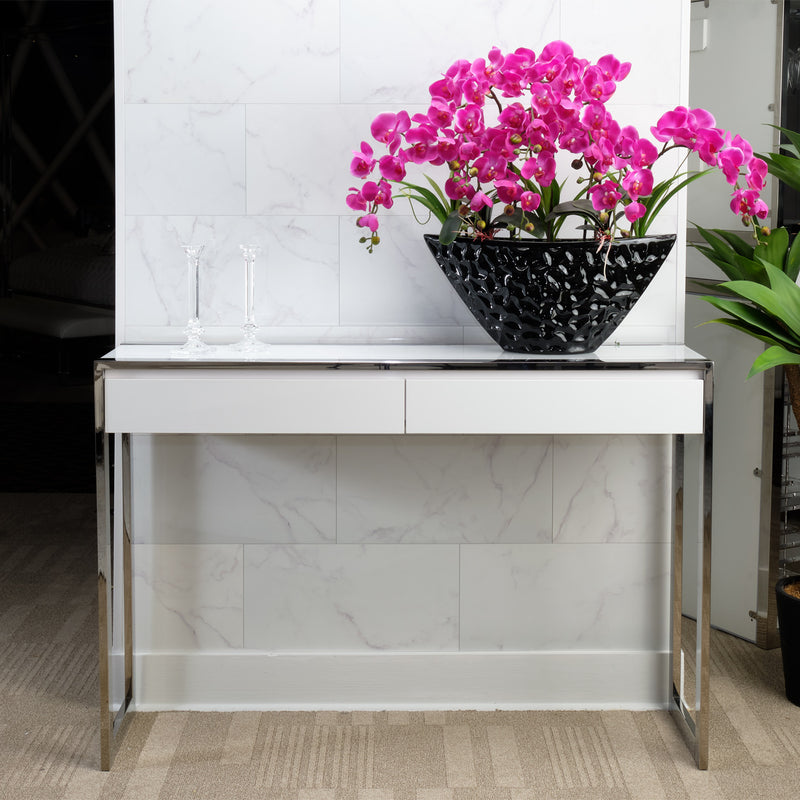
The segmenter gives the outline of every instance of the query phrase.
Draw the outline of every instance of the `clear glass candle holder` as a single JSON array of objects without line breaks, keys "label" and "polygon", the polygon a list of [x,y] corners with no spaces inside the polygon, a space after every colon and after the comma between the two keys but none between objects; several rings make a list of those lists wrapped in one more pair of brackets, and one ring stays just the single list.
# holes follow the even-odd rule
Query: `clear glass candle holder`
[{"label": "clear glass candle holder", "polygon": [[187,339],[182,346],[172,351],[172,355],[176,357],[198,357],[212,352],[213,348],[203,341],[204,329],[200,322],[199,315],[200,291],[200,258],[205,245],[185,245],[181,247],[185,253],[187,264],[188,288],[188,321],[184,333]]},{"label": "clear glass candle holder", "polygon": [[257,245],[239,245],[245,263],[245,320],[241,327],[242,339],[233,346],[236,351],[245,354],[255,354],[268,348],[266,345],[257,339],[258,326],[256,322],[255,309],[255,265],[256,257],[261,251]]}]

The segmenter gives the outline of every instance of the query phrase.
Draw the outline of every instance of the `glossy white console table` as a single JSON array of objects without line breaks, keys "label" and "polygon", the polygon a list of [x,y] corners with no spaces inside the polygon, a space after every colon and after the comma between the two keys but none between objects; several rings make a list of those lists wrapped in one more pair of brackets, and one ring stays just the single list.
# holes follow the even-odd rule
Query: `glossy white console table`
[{"label": "glossy white console table", "polygon": [[[256,358],[244,360],[233,350],[221,347],[203,359],[171,359],[169,346],[122,346],[95,365],[95,400],[97,446],[101,725],[101,768],[110,768],[116,735],[133,698],[129,434],[666,434],[673,437],[673,546],[671,592],[671,707],[700,769],[708,766],[709,702],[709,646],[712,414],[712,363],[682,346],[609,346],[583,356],[536,356],[506,353],[493,346],[274,345]],[[698,477],[699,576],[694,695],[690,701],[684,695],[684,661],[681,638],[684,467],[694,468]],[[122,650],[123,686],[113,688],[112,649]],[[688,465],[684,443],[686,435],[698,440],[698,461]],[[120,435],[121,453],[115,475],[111,455],[115,433]]]}]

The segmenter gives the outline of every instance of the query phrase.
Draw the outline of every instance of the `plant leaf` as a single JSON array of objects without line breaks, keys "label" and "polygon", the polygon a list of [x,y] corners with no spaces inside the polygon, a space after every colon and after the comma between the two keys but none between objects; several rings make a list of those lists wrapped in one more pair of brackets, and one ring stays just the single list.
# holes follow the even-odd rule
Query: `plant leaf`
[{"label": "plant leaf", "polygon": [[792,364],[800,364],[800,354],[789,351],[779,345],[775,345],[766,349],[754,362],[748,375],[749,377],[777,366]]},{"label": "plant leaf", "polygon": [[795,236],[785,260],[784,267],[784,271],[791,280],[796,281],[800,272],[800,234]]},{"label": "plant leaf", "polygon": [[745,303],[727,298],[711,296],[705,296],[702,298],[719,310],[728,314],[740,323],[740,329],[752,336],[774,344],[782,343],[791,346],[800,347],[800,339],[779,326],[774,319],[764,312]]},{"label": "plant leaf", "polygon": [[[751,281],[730,281],[723,285],[785,324],[794,336],[800,337],[800,314],[795,309],[795,302],[787,303],[785,296],[779,294],[773,289]],[[786,277],[783,273],[770,265],[766,265],[767,269],[777,271],[782,277]],[[794,284],[796,290],[800,293],[800,287]]]},{"label": "plant leaf", "polygon": [[456,210],[446,217],[439,235],[439,242],[444,245],[451,244],[456,238],[461,228],[463,220]]},{"label": "plant leaf", "polygon": [[[720,229],[713,229],[714,233],[721,238],[739,255],[752,260],[753,258],[754,245],[750,245],[738,235],[734,232]],[[699,226],[694,226],[699,230]]]}]

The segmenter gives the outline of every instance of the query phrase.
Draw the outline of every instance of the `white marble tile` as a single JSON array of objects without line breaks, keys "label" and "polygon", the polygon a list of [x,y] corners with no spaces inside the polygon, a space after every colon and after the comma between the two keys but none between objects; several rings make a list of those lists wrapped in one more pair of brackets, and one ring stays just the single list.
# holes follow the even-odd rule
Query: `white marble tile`
[{"label": "white marble tile", "polygon": [[486,56],[493,45],[509,51],[523,45],[537,50],[550,41],[560,37],[559,0],[545,0],[535,3],[511,3],[501,0],[409,0],[400,7],[392,4],[377,4],[362,0],[342,0],[342,36],[341,41],[342,101],[347,102],[428,102],[428,87],[457,59],[473,59]]},{"label": "white marble tile", "polygon": [[[683,15],[689,11],[678,2],[661,2],[649,5],[645,11],[638,0],[609,0],[600,11],[594,0],[571,0],[561,3],[562,38],[573,46],[578,56],[595,61],[605,54],[612,53],[621,60],[633,63],[631,72],[619,85],[617,96],[620,102],[635,104],[643,101],[674,106],[681,101],[681,81],[682,53],[686,52],[686,68],[688,68],[688,48],[682,45]],[[609,35],[608,23],[613,20],[613,35]]]},{"label": "white marble tile", "polygon": [[649,650],[666,649],[668,641],[668,620],[670,553],[667,543],[639,544],[461,545],[461,650]]},{"label": "white marble tile", "polygon": [[344,199],[352,179],[349,169],[353,150],[358,148],[361,138],[355,139],[349,111],[340,105],[286,104],[252,105],[247,106],[247,213],[262,214],[335,214],[350,213]]},{"label": "white marble tile", "polygon": [[311,4],[294,0],[272,0],[268,3],[254,3],[250,0],[202,0],[189,6],[179,0],[127,0],[123,3],[125,102],[167,103],[204,102],[291,102],[299,98],[314,102],[337,102],[339,87],[339,0],[316,0]]},{"label": "white marble tile", "polygon": [[125,163],[125,213],[129,215],[144,214],[245,214],[245,107],[240,105],[143,104],[125,106]]},{"label": "white marble tile", "polygon": [[185,325],[187,303],[186,263],[180,245],[187,242],[205,244],[201,259],[201,320],[205,326],[229,325],[238,328],[244,319],[244,265],[239,244],[254,244],[260,247],[255,264],[255,308],[257,325],[267,327],[317,325],[336,325],[339,312],[338,219],[328,217],[262,217],[258,216],[172,217],[128,217],[126,232],[126,321],[128,325],[163,324]]},{"label": "white marble tile", "polygon": [[670,437],[658,436],[556,436],[554,455],[553,536],[554,542],[640,542],[669,541],[671,458]]},{"label": "white marble tile", "polygon": [[[370,143],[377,158],[386,153],[385,147],[372,139],[370,129],[372,122],[381,109],[365,104],[298,104],[251,104],[247,106],[247,206],[249,214],[353,214],[345,200],[351,186],[360,185],[361,181],[350,174],[350,166],[354,151],[359,151],[362,140]],[[424,174],[446,174],[446,168],[408,164],[406,179],[412,183],[425,183]],[[408,201],[397,197],[393,209],[381,209],[381,217],[411,214]],[[426,112],[427,105],[408,106],[409,113]],[[374,178],[380,177],[376,169]]]},{"label": "white marble tile", "polygon": [[[266,343],[277,344],[405,344],[415,345],[426,344],[436,345],[449,344],[459,345],[465,343],[465,329],[455,326],[432,326],[383,326],[317,327],[307,326],[261,327],[258,337]],[[131,325],[125,327],[125,341],[129,343],[152,344],[180,343],[183,339],[182,327]],[[235,341],[240,333],[234,326],[206,327],[205,339],[213,344],[228,345]],[[473,344],[492,344],[491,340],[476,329],[468,328],[467,332],[474,336]]]},{"label": "white marble tile", "polygon": [[336,534],[335,485],[335,441],[333,437],[305,436],[164,436],[137,436],[134,441],[134,537],[137,542],[167,543],[334,542]]},{"label": "white marble tile", "polygon": [[449,283],[424,243],[422,236],[424,232],[438,232],[437,225],[420,226],[412,217],[396,217],[384,220],[379,232],[381,241],[371,254],[359,242],[354,217],[342,217],[340,238],[341,266],[341,324],[346,325],[399,325],[408,324],[431,325],[476,325],[474,319]]},{"label": "white marble tile", "polygon": [[458,648],[458,547],[446,545],[411,546],[399,545],[245,545],[245,647],[274,651],[452,651]]},{"label": "white marble tile", "polygon": [[134,650],[138,652],[156,651],[223,650],[243,647],[243,574],[242,545],[158,545],[138,544],[133,546],[134,602]]},{"label": "white marble tile", "polygon": [[550,542],[552,534],[552,437],[515,436],[511,437],[475,436],[455,437],[433,436],[408,436],[404,437],[340,437],[337,451],[338,501],[338,541],[407,543],[516,542]]}]

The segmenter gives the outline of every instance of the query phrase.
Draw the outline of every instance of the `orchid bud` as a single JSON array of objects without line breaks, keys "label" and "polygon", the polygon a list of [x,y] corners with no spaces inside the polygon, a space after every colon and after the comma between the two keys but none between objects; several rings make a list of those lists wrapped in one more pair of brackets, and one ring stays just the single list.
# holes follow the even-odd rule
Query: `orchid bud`
[{"label": "orchid bud", "polygon": [[514,206],[510,204],[507,204],[504,209],[504,213],[509,216],[511,216],[514,212]]},{"label": "orchid bud", "polygon": [[529,233],[533,233],[535,228],[534,224],[530,222],[524,226],[524,230]]},{"label": "orchid bud", "polygon": [[762,226],[760,229],[761,234],[765,236],[767,236],[771,235],[771,229],[767,226]]},{"label": "orchid bud", "polygon": [[752,219],[750,215],[745,214],[741,217],[743,225],[748,226],[750,226],[752,222]]},{"label": "orchid bud", "polygon": [[475,167],[470,168],[470,169],[468,173],[470,177],[474,177],[478,175],[478,169]]},{"label": "orchid bud", "polygon": [[373,234],[371,237],[371,244],[374,245],[378,245],[380,242],[380,238],[377,234]]},{"label": "orchid bud", "polygon": [[510,142],[513,144],[520,144],[523,140],[521,135],[517,133],[514,133],[510,138]]},{"label": "orchid bud", "polygon": [[605,227],[608,223],[609,221],[609,217],[608,213],[604,211],[599,214],[599,221],[601,225]]},{"label": "orchid bud", "polygon": [[460,169],[461,167],[461,163],[457,160],[453,160],[448,163],[449,168],[454,172]]},{"label": "orchid bud", "polygon": [[594,172],[592,175],[592,179],[596,181],[598,181],[602,180],[603,176],[603,174],[599,172]]},{"label": "orchid bud", "polygon": [[535,144],[531,149],[534,154],[538,154],[542,150],[542,146],[539,144]]},{"label": "orchid bud", "polygon": [[581,168],[583,164],[583,162],[581,158],[576,158],[578,159],[574,159],[571,163],[572,168],[577,170]]},{"label": "orchid bud", "polygon": [[461,205],[458,210],[459,215],[464,217],[468,215],[470,212],[469,206],[465,205]]},{"label": "orchid bud", "polygon": [[486,225],[486,223],[483,219],[479,219],[476,223],[476,227],[480,230],[481,230],[485,229]]}]

